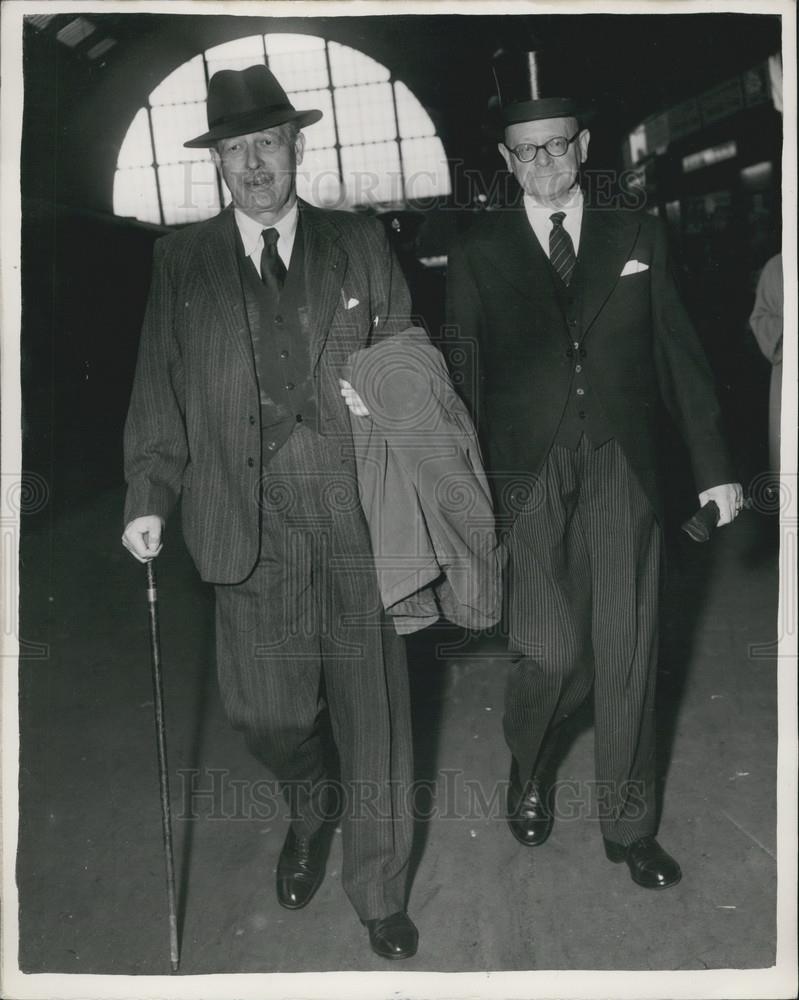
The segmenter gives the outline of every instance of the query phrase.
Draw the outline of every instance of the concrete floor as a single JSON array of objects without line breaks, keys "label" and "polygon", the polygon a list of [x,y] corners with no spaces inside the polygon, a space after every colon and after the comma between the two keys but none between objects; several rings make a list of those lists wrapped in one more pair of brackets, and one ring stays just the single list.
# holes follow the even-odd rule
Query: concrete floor
[{"label": "concrete floor", "polygon": [[[417,824],[416,871],[408,909],[420,928],[420,951],[401,970],[654,969],[763,968],[775,962],[776,849],[775,845],[776,675],[773,655],[749,655],[753,645],[770,643],[776,632],[776,551],[773,519],[746,511],[734,530],[725,529],[706,547],[682,542],[673,548],[664,610],[659,716],[661,770],[666,787],[659,839],[684,867],[682,884],[662,894],[644,891],[604,858],[597,823],[590,815],[559,821],[546,846],[526,851],[510,836],[490,789],[504,790],[508,759],[500,728],[505,667],[498,640],[486,637],[464,646],[457,630],[433,629],[410,643],[418,779],[438,786],[416,804],[438,814]],[[143,570],[119,546],[122,495],[112,490],[68,515],[40,516],[23,537],[22,638],[49,646],[48,656],[24,660],[21,679],[20,964],[25,972],[160,974],[169,970]],[[278,907],[273,889],[275,865],[285,832],[284,820],[256,814],[265,775],[222,715],[213,672],[211,592],[197,580],[174,526],[159,565],[162,630],[182,933],[182,973],[383,970],[339,885],[340,843],[334,842],[325,881],[309,908],[292,914]],[[591,715],[586,710],[560,768],[559,780],[580,782],[585,803],[593,776]],[[189,820],[187,770],[195,770],[200,787],[218,789]],[[475,802],[473,782],[480,782],[488,806]]]}]

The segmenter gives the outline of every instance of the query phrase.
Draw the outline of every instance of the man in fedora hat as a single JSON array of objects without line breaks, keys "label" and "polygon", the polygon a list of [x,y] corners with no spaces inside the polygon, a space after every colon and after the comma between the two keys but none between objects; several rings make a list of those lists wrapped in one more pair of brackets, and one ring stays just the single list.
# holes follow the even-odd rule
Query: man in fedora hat
[{"label": "man in fedora hat", "polygon": [[[203,579],[215,583],[217,666],[223,703],[233,725],[244,732],[249,748],[277,776],[290,807],[290,823],[277,866],[277,901],[290,910],[309,903],[323,877],[334,812],[341,816],[343,848],[342,885],[369,933],[371,948],[382,957],[401,960],[415,954],[418,932],[405,911],[412,817],[406,796],[412,777],[408,684],[404,648],[382,611],[366,522],[359,503],[350,428],[339,375],[350,353],[409,326],[409,295],[379,222],[352,214],[319,210],[296,199],[295,179],[304,149],[302,127],[320,120],[320,110],[296,110],[269,69],[262,65],[215,73],[208,87],[208,131],[184,144],[209,150],[232,195],[232,204],[215,217],[164,237],[155,244],[153,277],[125,434],[126,498],[124,544],[143,563],[161,553],[165,521],[181,496],[183,537]],[[323,751],[325,705],[340,764],[340,781],[332,782]]]},{"label": "man in fedora hat", "polygon": [[506,88],[500,99],[499,152],[522,194],[517,204],[484,214],[451,249],[448,266],[448,316],[474,362],[461,383],[485,445],[507,549],[506,624],[511,662],[502,728],[512,756],[506,813],[512,834],[525,846],[543,845],[554,824],[552,777],[561,725],[594,690],[596,799],[607,858],[627,864],[634,882],[651,890],[673,886],[682,876],[677,862],[656,842],[654,704],[663,507],[658,474],[657,412],[665,403],[687,443],[700,503],[717,502],[722,526],[734,520],[743,500],[724,441],[711,372],[674,286],[663,228],[655,218],[640,211],[589,203],[578,182],[591,139],[573,99],[524,95]]}]

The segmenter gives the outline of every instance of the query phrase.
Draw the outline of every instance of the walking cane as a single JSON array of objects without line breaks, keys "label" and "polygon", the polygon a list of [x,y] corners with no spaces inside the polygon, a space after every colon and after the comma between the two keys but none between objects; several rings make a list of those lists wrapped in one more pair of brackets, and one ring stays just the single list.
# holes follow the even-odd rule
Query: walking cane
[{"label": "walking cane", "polygon": [[147,597],[149,616],[153,693],[161,805],[162,829],[165,858],[169,920],[170,952],[171,967],[173,972],[177,972],[179,961],[175,882],[172,841],[170,795],[167,763],[163,689],[161,666],[156,579],[154,564],[152,560],[146,564],[147,582]]}]

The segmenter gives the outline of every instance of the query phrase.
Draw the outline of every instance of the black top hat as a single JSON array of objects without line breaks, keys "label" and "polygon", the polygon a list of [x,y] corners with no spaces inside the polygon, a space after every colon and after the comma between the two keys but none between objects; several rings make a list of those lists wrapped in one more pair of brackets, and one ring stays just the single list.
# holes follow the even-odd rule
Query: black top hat
[{"label": "black top hat", "polygon": [[215,73],[209,81],[207,103],[207,117],[209,129],[206,133],[184,143],[184,147],[197,148],[211,147],[220,139],[249,133],[294,121],[300,127],[317,122],[323,116],[320,110],[297,111],[290,102],[285,92],[271,71],[265,65],[254,65],[242,70],[222,70]]},{"label": "black top hat", "polygon": [[[572,97],[554,96],[544,96],[542,88],[542,69],[546,70],[546,63],[541,60],[539,53],[529,52],[500,53],[495,56],[492,69],[497,98],[491,99],[491,129],[501,138],[505,128],[514,124],[551,118],[575,117],[583,121],[588,115],[588,109]],[[545,82],[551,87],[554,81],[554,74],[550,74]]]}]

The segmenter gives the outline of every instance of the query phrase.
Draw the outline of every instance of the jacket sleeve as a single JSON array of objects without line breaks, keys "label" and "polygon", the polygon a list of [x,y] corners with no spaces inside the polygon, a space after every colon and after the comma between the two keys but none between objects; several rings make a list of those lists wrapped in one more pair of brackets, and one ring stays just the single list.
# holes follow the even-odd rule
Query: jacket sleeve
[{"label": "jacket sleeve", "polygon": [[166,519],[176,504],[188,455],[188,449],[184,417],[185,391],[183,364],[174,328],[175,296],[163,242],[155,243],[151,287],[141,337],[131,399],[124,431],[124,469],[128,486],[124,517],[125,523],[139,516],[158,515]]},{"label": "jacket sleeve", "polygon": [[754,307],[750,319],[750,326],[762,353],[772,365],[780,363],[782,359],[783,313],[782,257],[778,255],[769,260],[764,267],[758,282]]},{"label": "jacket sleeve", "polygon": [[447,267],[446,309],[447,336],[445,342],[445,354],[453,384],[466,405],[475,426],[479,429],[483,401],[484,375],[480,361],[480,334],[482,326],[482,308],[475,278],[472,272],[465,248],[459,241],[449,248]]},{"label": "jacket sleeve", "polygon": [[680,298],[667,245],[665,229],[660,223],[655,228],[651,283],[654,357],[661,395],[670,414],[680,430],[689,451],[696,490],[700,492],[717,485],[734,481],[735,471],[724,439],[723,422],[712,373],[698,336]]}]

